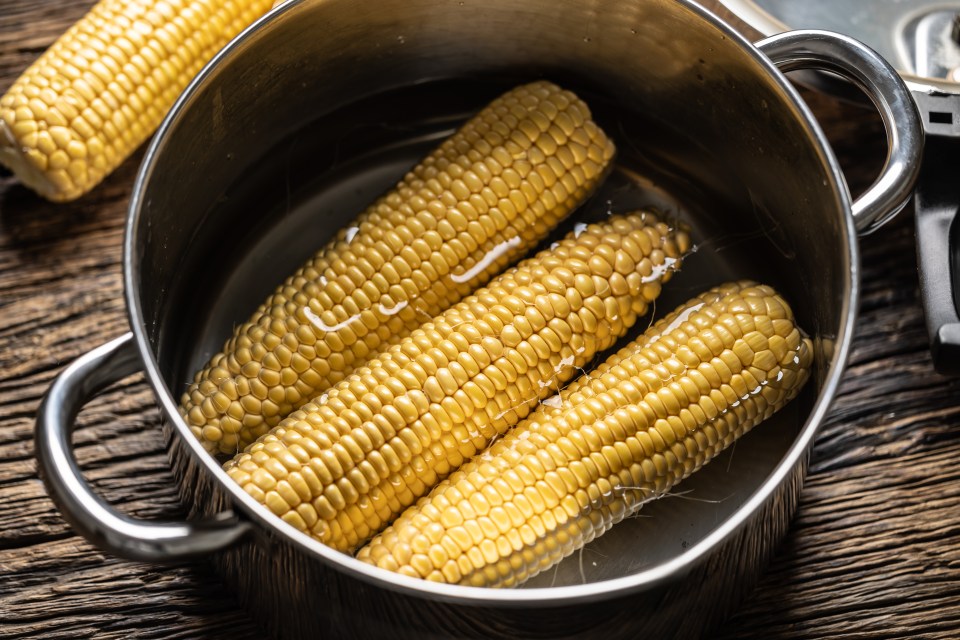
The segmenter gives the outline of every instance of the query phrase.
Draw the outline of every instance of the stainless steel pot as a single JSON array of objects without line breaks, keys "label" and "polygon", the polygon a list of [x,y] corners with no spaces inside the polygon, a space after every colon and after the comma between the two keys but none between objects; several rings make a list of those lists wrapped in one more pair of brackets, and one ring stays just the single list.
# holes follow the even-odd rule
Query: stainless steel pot
[{"label": "stainless steel pot", "polygon": [[[848,352],[860,295],[856,230],[873,227],[905,204],[914,180],[923,138],[915,106],[899,77],[882,59],[849,38],[818,32],[794,32],[753,45],[694,3],[672,0],[380,0],[290,1],[239,36],[201,73],[170,113],[146,153],[131,202],[123,259],[131,332],[70,364],[52,385],[38,416],[37,453],[48,489],[74,528],[110,553],[138,559],[167,560],[210,553],[227,582],[275,634],[287,637],[455,637],[694,636],[721,620],[750,588],[785,530],[798,498],[812,440],[834,396]],[[468,112],[519,80],[547,76],[584,96],[620,147],[617,169],[594,206],[595,211],[654,202],[690,219],[700,239],[700,250],[669,288],[679,300],[716,279],[751,276],[774,284],[789,298],[817,345],[816,375],[789,415],[750,434],[726,460],[715,462],[690,480],[699,502],[661,501],[603,537],[592,547],[521,590],[496,590],[432,584],[381,571],[334,552],[276,519],[233,484],[191,436],[175,407],[191,371],[221,344],[232,321],[250,312],[269,289]],[[81,406],[103,386],[143,368],[164,414],[173,470],[194,516],[188,523],[137,522],[106,504],[85,484],[72,453],[69,431]],[[824,67],[866,86],[886,121],[891,150],[880,179],[854,203],[820,128],[778,68]]]}]

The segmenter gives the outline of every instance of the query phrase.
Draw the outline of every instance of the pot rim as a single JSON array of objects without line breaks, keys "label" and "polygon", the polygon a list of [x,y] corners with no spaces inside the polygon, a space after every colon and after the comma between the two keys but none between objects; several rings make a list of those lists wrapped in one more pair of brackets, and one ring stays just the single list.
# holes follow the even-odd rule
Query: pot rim
[{"label": "pot rim", "polygon": [[325,564],[372,584],[416,596],[461,604],[505,606],[556,606],[607,599],[659,586],[686,574],[741,530],[805,459],[814,438],[833,401],[848,358],[860,292],[859,252],[851,209],[852,200],[836,158],[814,116],[784,75],[752,43],[715,15],[691,0],[674,0],[737,45],[763,68],[796,107],[833,186],[833,192],[845,217],[839,228],[846,247],[843,302],[835,345],[821,389],[796,439],[772,472],[735,513],[704,538],[669,561],[624,577],[578,585],[522,589],[495,589],[435,583],[409,577],[372,566],[326,546],[278,518],[234,483],[213,457],[206,453],[180,416],[176,397],[168,389],[147,335],[139,288],[140,260],[135,248],[145,205],[144,195],[168,136],[206,82],[259,32],[309,0],[286,0],[261,17],[215,55],[179,97],[153,137],[141,163],[130,199],[123,246],[123,278],[129,321],[146,374],[165,419],[172,424],[195,462],[204,468],[251,521]]}]

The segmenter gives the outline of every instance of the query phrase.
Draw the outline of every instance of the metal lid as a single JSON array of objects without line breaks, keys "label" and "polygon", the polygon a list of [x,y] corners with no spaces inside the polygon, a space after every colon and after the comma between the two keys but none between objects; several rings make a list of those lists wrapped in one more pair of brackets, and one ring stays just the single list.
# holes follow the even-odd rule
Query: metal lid
[{"label": "metal lid", "polygon": [[807,0],[801,3],[794,0],[721,0],[731,11],[749,25],[766,35],[793,29],[826,29],[854,37],[874,49],[897,69],[912,88],[933,86],[942,91],[960,95],[960,0]]}]

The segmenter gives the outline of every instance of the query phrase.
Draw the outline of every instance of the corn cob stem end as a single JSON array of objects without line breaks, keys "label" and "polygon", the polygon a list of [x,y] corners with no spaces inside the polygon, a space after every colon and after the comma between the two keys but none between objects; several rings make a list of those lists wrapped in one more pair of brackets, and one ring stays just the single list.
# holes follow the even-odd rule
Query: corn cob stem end
[{"label": "corn cob stem end", "polygon": [[33,190],[45,198],[54,201],[63,201],[68,199],[57,188],[25,155],[25,151],[21,148],[5,120],[0,119],[0,163],[10,169],[24,185]]}]

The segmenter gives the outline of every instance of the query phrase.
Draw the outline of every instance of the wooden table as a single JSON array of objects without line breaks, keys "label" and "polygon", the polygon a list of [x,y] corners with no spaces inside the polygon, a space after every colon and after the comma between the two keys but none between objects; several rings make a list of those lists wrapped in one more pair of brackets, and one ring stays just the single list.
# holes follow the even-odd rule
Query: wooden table
[{"label": "wooden table", "polygon": [[[960,637],[960,381],[943,378],[932,371],[918,290],[912,220],[909,213],[862,242],[864,295],[856,341],[842,391],[816,443],[812,465],[792,529],[754,594],[717,633],[716,638]],[[139,156],[132,158],[94,192],[70,205],[52,205],[39,199],[6,173],[0,174],[0,636],[51,638],[260,638],[260,631],[205,562],[154,567],[105,556],[74,534],[59,516],[38,478],[33,457],[32,433],[36,409],[51,380],[72,359],[127,330],[120,273],[122,224]],[[125,511],[145,519],[182,516],[159,432],[160,417],[146,383],[133,377],[88,405],[75,435],[77,454],[96,490]],[[4,0],[0,12],[0,91],[92,3],[88,0]],[[817,96],[808,97],[837,151],[855,192],[869,183],[884,155],[882,127],[872,115]]]}]

